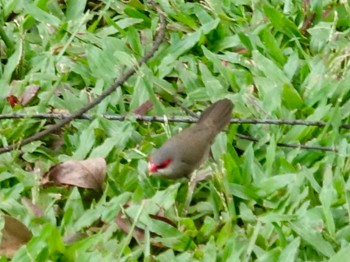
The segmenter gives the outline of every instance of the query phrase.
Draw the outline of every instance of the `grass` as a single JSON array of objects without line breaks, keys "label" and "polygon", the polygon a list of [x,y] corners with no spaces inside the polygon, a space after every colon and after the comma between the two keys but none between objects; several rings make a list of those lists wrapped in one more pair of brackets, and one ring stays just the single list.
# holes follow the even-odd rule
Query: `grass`
[{"label": "grass", "polygon": [[[350,10],[348,2],[326,1],[212,1],[162,1],[158,3],[167,18],[166,38],[153,58],[123,85],[88,113],[95,117],[93,121],[76,120],[57,132],[12,152],[0,155],[0,211],[22,223],[29,231],[30,240],[17,246],[5,241],[7,217],[3,215],[0,221],[3,238],[0,248],[2,256],[0,261],[8,261],[6,255],[17,261],[207,261],[346,261],[350,253],[349,136],[347,130],[338,127],[349,120],[349,62]],[[151,48],[160,18],[149,6],[137,0],[125,1],[34,1],[2,0],[0,4],[0,85],[2,89],[0,103],[0,113],[28,113],[25,119],[1,119],[0,135],[3,146],[19,141],[51,125],[53,120],[31,119],[31,114],[55,112],[72,113],[99,95]],[[326,126],[235,124],[217,137],[212,149],[214,160],[209,160],[206,167],[211,170],[212,178],[198,182],[192,193],[187,182],[162,180],[147,175],[147,155],[162,144],[168,137],[189,125],[184,123],[168,124],[135,121],[132,113],[148,100],[153,104],[146,115],[186,115],[174,98],[187,108],[198,113],[211,103],[223,97],[231,99],[235,104],[234,117],[244,119],[280,119],[314,121],[324,121]],[[78,187],[57,185],[43,186],[41,178],[53,165],[69,160],[83,160],[102,156],[108,165],[102,193]],[[278,143],[299,144],[337,148],[337,152],[280,147]],[[126,121],[111,121],[99,116],[104,113],[128,115]],[[236,134],[248,135],[260,140],[256,142],[239,139]],[[25,100],[29,95],[30,102],[10,104],[9,99]],[[189,206],[185,214],[187,195],[192,194]]]}]

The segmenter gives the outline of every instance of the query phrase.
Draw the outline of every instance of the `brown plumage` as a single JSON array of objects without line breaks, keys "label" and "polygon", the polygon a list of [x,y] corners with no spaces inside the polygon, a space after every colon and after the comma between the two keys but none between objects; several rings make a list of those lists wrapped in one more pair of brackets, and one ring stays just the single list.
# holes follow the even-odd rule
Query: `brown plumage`
[{"label": "brown plumage", "polygon": [[190,127],[185,129],[165,142],[161,147],[152,154],[149,159],[149,171],[156,174],[154,175],[177,179],[175,178],[187,177],[205,161],[209,154],[211,144],[218,133],[230,122],[233,106],[232,102],[227,99],[222,99],[209,106],[201,115],[197,123]]}]

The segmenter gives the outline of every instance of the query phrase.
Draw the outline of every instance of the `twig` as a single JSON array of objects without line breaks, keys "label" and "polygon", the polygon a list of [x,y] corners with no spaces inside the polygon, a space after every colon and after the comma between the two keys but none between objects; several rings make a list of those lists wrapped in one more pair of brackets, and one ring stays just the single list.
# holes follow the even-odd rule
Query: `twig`
[{"label": "twig", "polygon": [[195,119],[195,122],[199,117],[199,115],[198,115],[188,108],[183,105],[176,97],[177,96],[173,96],[173,98],[175,102],[182,110]]},{"label": "twig", "polygon": [[119,87],[126,82],[128,78],[134,74],[141,65],[149,60],[154,54],[158,49],[164,38],[166,26],[166,21],[163,12],[156,7],[153,1],[150,1],[152,8],[158,11],[160,22],[158,32],[156,38],[152,47],[150,51],[143,57],[137,61],[136,65],[131,68],[127,70],[115,81],[113,85],[103,92],[100,96],[66,118],[64,118],[59,122],[42,131],[35,134],[17,143],[1,148],[0,149],[0,154],[11,151],[16,148],[19,148],[25,145],[41,138],[52,132],[61,128],[68,123],[82,115],[101,102],[105,98],[115,91]]}]

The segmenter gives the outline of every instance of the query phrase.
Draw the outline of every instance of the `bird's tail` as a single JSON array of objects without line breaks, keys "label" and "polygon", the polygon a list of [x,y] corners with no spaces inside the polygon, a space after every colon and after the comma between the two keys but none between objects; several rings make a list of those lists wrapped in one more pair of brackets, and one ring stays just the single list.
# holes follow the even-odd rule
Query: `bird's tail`
[{"label": "bird's tail", "polygon": [[216,133],[220,132],[226,125],[228,125],[231,119],[232,112],[233,108],[234,107],[232,102],[228,99],[221,99],[223,100],[219,100],[210,106],[205,110],[203,112],[200,117],[198,121],[199,124],[203,124],[216,131]]}]

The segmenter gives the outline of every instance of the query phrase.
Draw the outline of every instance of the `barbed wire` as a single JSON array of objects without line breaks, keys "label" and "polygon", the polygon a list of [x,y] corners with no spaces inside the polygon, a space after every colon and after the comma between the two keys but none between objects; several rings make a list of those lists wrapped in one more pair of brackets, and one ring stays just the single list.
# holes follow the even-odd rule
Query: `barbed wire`
[{"label": "barbed wire", "polygon": [[[74,119],[79,119],[92,120],[98,117],[102,117],[109,120],[123,121],[127,119],[136,119],[137,121],[152,122],[164,122],[193,123],[197,122],[197,118],[190,116],[151,116],[131,114],[128,115],[110,114],[92,115],[86,114],[82,114]],[[274,125],[308,126],[325,127],[328,123],[321,121],[296,120],[274,119],[244,119],[232,118],[230,122],[232,124],[251,124]],[[71,118],[72,114],[46,113],[38,113],[34,114],[20,113],[13,113],[11,114],[0,114],[0,120],[5,119],[56,119],[63,120],[61,119]],[[346,129],[350,129],[350,124],[345,124],[343,123],[339,125],[339,128]]]},{"label": "barbed wire", "polygon": [[[162,123],[166,122],[181,123],[193,123],[197,122],[197,118],[190,116],[151,116],[131,114],[127,115],[109,114],[94,115],[82,114],[74,119],[89,120],[93,120],[99,117],[102,117],[108,120],[117,121],[124,121],[130,119],[134,119],[141,122],[158,122]],[[274,125],[308,126],[325,127],[328,123],[321,121],[293,120],[269,119],[242,119],[232,118],[230,122],[232,124],[251,124]],[[38,113],[34,114],[18,113],[11,114],[0,114],[0,120],[9,119],[44,119],[48,120],[53,119],[61,120],[66,119],[70,119],[72,115],[70,114],[48,113]],[[338,151],[336,147],[313,146],[301,144],[277,143],[276,145],[280,147],[293,148],[298,148],[308,150],[314,150],[336,152]],[[247,135],[237,133],[236,135],[238,138],[254,142],[258,142],[260,139]],[[350,129],[350,124],[340,124],[338,128]]]}]

